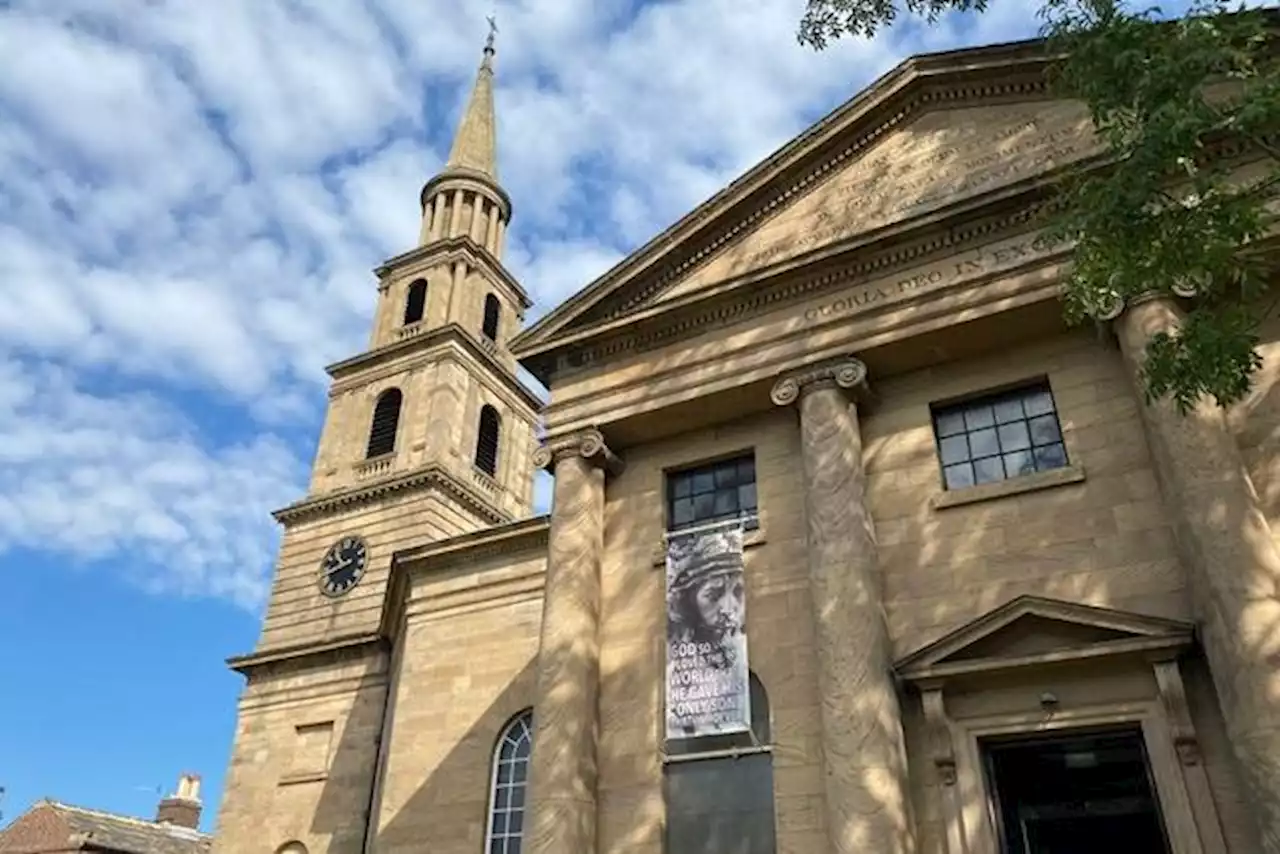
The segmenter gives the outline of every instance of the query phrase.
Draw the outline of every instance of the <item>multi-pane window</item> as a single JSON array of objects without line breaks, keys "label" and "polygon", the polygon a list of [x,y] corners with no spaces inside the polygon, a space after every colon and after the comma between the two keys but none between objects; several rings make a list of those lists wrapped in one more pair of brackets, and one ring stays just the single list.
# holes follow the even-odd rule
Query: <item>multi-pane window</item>
[{"label": "multi-pane window", "polygon": [[734,459],[669,473],[667,477],[668,529],[673,530],[719,521],[743,518],[747,528],[755,528],[757,524],[757,495],[754,457],[751,453]]},{"label": "multi-pane window", "polygon": [[532,743],[532,710],[524,712],[511,721],[503,731],[496,746],[494,758],[486,849],[487,854],[521,854],[527,785]]},{"label": "multi-pane window", "polygon": [[1003,480],[1034,472],[1064,467],[1068,462],[1053,398],[1047,383],[1041,383],[956,404],[934,408],[933,415],[935,433],[946,489],[954,489]]}]

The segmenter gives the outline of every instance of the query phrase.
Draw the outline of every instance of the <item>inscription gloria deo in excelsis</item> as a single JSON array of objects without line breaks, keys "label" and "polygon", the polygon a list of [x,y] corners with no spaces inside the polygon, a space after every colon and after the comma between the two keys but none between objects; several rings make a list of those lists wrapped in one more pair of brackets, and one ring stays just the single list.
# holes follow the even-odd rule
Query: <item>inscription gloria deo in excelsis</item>
[{"label": "inscription gloria deo in excelsis", "polygon": [[1067,105],[1052,103],[1010,114],[1008,108],[988,107],[932,113],[891,135],[875,149],[820,186],[723,255],[721,263],[712,262],[716,278],[755,269],[956,200],[1051,170],[1094,153],[1100,148],[1083,110]]},{"label": "inscription gloria deo in excelsis", "polygon": [[877,306],[907,299],[966,280],[1014,269],[1065,248],[1064,244],[1054,243],[1038,235],[1025,235],[993,242],[933,264],[916,268],[897,277],[889,277],[861,285],[833,299],[811,306],[803,311],[802,317],[807,324],[855,313]]}]

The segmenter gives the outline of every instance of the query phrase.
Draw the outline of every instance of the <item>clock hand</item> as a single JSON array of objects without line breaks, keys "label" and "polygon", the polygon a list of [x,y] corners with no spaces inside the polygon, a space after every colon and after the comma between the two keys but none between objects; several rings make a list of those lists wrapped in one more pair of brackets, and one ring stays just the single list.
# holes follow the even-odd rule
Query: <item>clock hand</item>
[{"label": "clock hand", "polygon": [[354,564],[354,560],[348,559],[328,570],[327,575],[332,575]]}]

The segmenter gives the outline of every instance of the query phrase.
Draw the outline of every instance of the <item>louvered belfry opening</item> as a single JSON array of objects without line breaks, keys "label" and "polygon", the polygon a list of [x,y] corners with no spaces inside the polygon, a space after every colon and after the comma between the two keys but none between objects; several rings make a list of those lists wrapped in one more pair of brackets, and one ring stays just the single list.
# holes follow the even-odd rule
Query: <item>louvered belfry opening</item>
[{"label": "louvered belfry opening", "polygon": [[375,405],[366,455],[367,459],[391,453],[394,449],[399,416],[402,402],[402,394],[399,389],[393,388],[385,391],[379,396]]},{"label": "louvered belfry opening", "polygon": [[490,476],[496,476],[497,459],[500,430],[500,418],[496,410],[491,405],[485,405],[482,409],[480,415],[478,436],[475,460],[476,467]]},{"label": "louvered belfry opening", "polygon": [[500,304],[495,294],[488,294],[485,299],[483,324],[482,329],[484,335],[489,339],[496,342],[498,331],[500,315]]},{"label": "louvered belfry opening", "polygon": [[407,325],[421,321],[424,317],[427,292],[427,281],[419,279],[410,284],[407,296],[403,324]]}]

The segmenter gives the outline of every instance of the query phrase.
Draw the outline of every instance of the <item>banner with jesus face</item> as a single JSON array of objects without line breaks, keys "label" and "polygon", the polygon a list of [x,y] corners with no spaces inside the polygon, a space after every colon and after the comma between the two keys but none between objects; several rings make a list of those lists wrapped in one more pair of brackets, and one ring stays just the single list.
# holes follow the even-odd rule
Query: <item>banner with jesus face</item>
[{"label": "banner with jesus face", "polygon": [[666,738],[681,739],[748,731],[751,721],[745,615],[745,599],[742,521],[734,520],[724,524],[668,533],[666,563],[667,643]]}]

